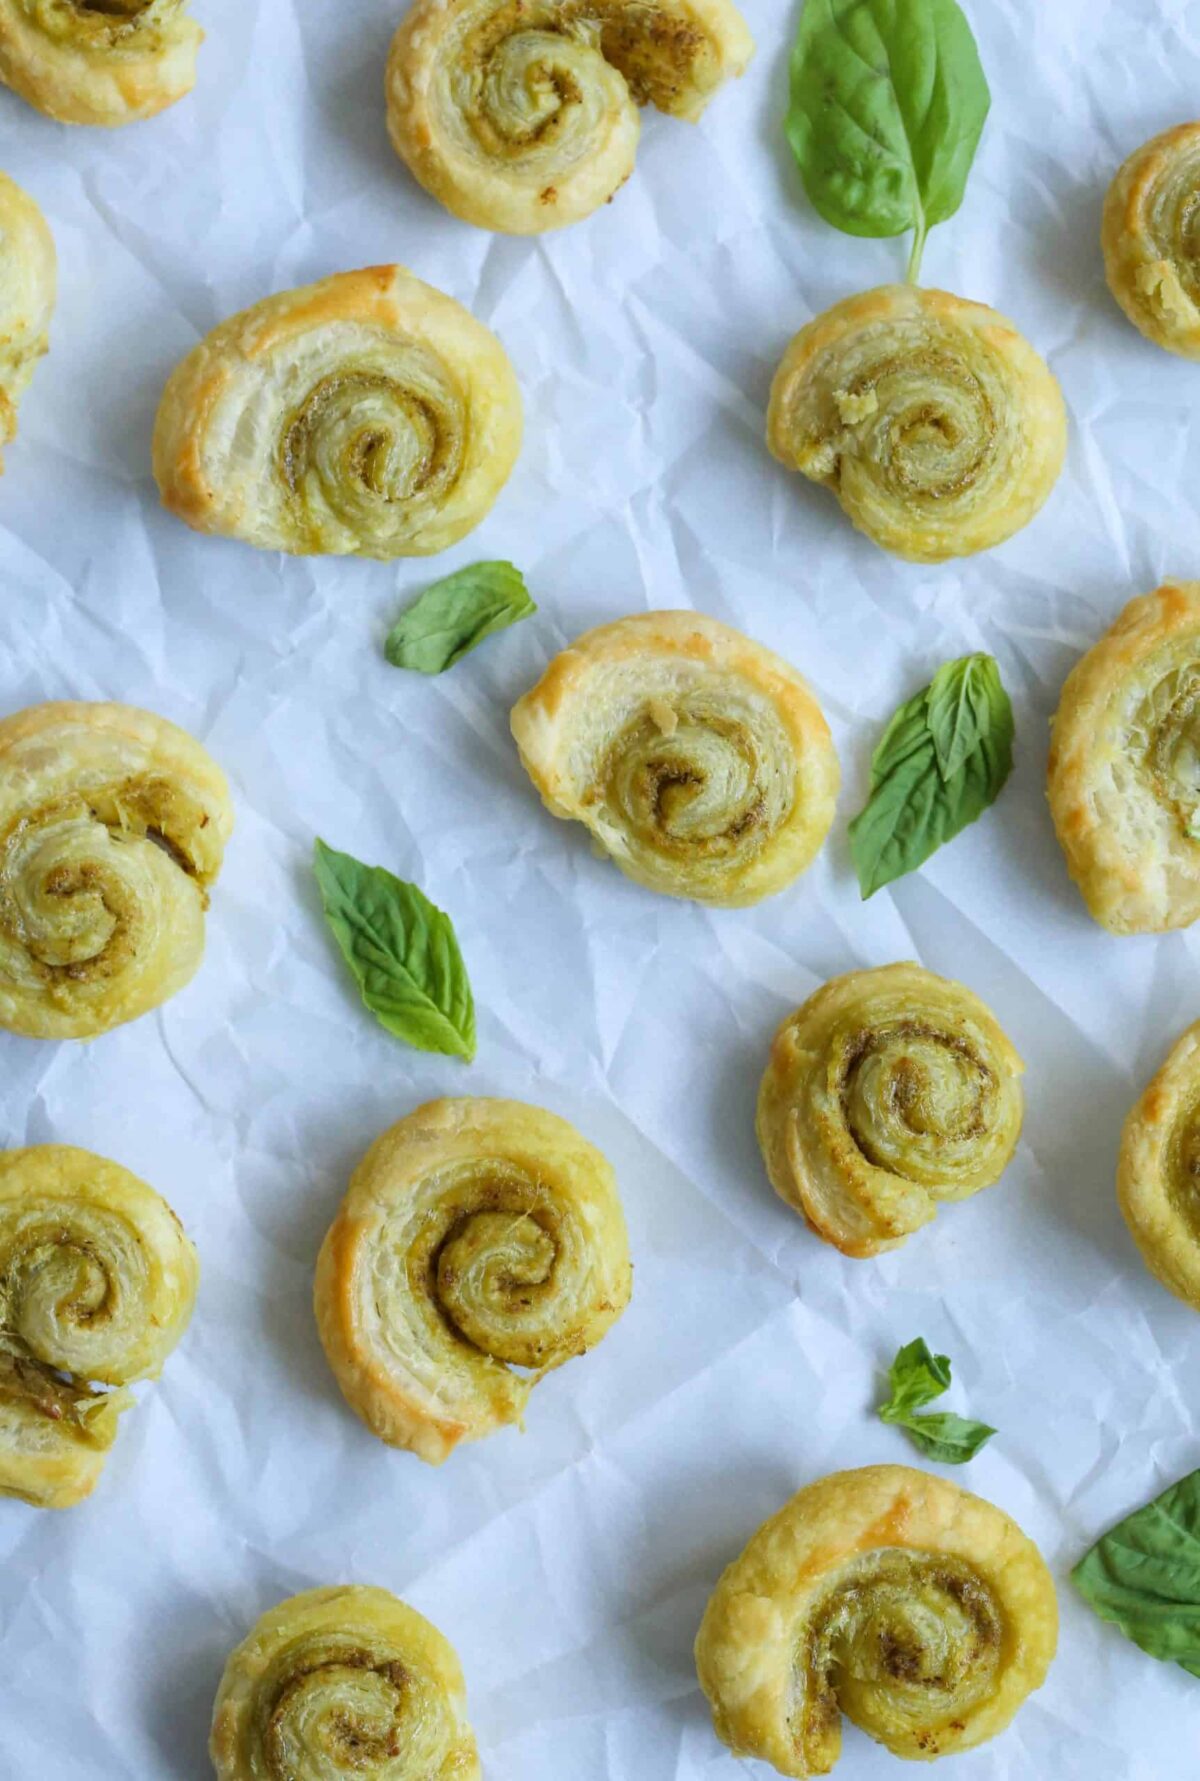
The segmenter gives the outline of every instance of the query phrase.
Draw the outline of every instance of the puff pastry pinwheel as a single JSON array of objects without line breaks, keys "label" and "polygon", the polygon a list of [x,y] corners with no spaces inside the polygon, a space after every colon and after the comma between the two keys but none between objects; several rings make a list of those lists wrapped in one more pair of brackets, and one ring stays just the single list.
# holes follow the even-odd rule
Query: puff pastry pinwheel
[{"label": "puff pastry pinwheel", "polygon": [[789,346],[772,385],[767,433],[769,448],[782,463],[831,488],[854,525],[885,549],[912,562],[934,563],[983,551],[1004,541],[1031,521],[1055,486],[1065,456],[1066,414],[1058,383],[1044,362],[1012,324],[990,308],[943,292],[902,285],[884,287],[844,300],[805,326]]},{"label": "puff pastry pinwheel", "polygon": [[382,1588],[347,1586],[315,1589],[290,1598],[266,1613],[228,1660],[217,1695],[209,1750],[219,1781],[417,1781],[479,1781],[481,1773],[475,1741],[466,1718],[465,1684],[457,1655],[445,1637],[420,1614]]},{"label": "puff pastry pinwheel", "polygon": [[803,1778],[831,1773],[840,1754],[842,1714],[898,1757],[924,1761],[974,1748],[1004,1730],[1026,1697],[1042,1684],[1056,1650],[1058,1614],[1052,1578],[1035,1546],[1003,1511],[949,1482],[904,1466],[880,1465],[831,1475],[801,1491],[759,1530],[719,1580],[695,1642],[697,1667],[719,1737],[738,1755],[762,1758],[784,1776]]},{"label": "puff pastry pinwheel", "polygon": [[833,821],[840,771],[827,723],[809,688],[790,664],[727,626],[692,612],[668,611],[633,616],[592,630],[552,661],[542,678],[512,710],[512,728],[523,764],[552,814],[584,823],[600,846],[630,878],[658,892],[727,907],[751,904],[784,888],[813,862]]},{"label": "puff pastry pinwheel", "polygon": [[815,1233],[850,1257],[869,1257],[898,1246],[913,1232],[933,1219],[940,1204],[965,1199],[999,1179],[1013,1152],[1022,1126],[1021,1060],[988,1008],[968,989],[912,963],[899,963],[831,979],[782,1024],[759,1093],[756,1132],[775,1192],[803,1214]]},{"label": "puff pastry pinwheel", "polygon": [[0,0],[0,80],[40,111],[62,123],[115,126],[156,115],[189,93],[195,84],[197,52],[205,34],[186,11],[186,0]]},{"label": "puff pastry pinwheel", "polygon": [[38,361],[48,351],[48,329],[56,301],[57,261],[53,239],[38,205],[11,179],[0,173],[0,448],[17,436],[17,406],[31,380]]},{"label": "puff pastry pinwheel", "polygon": [[1148,1268],[1161,1283],[1195,1309],[1200,1310],[1200,1022],[1186,1030],[1127,1117],[1123,1130],[1117,1173],[1118,1198],[1124,1217]]},{"label": "puff pastry pinwheel", "polygon": [[1053,725],[1048,780],[1049,805],[1069,869],[1096,921],[1115,934],[1156,932],[1190,925],[1200,912],[1200,583],[1170,583],[1129,603],[1113,625],[1068,674]]},{"label": "puff pastry pinwheel", "polygon": [[451,1099],[427,1104],[384,1133],[365,1154],[320,1252],[315,1285],[315,1312],[326,1353],[344,1396],[378,1437],[439,1465],[461,1441],[480,1439],[521,1418],[534,1385],[547,1373],[597,1344],[628,1304],[632,1285],[627,1233],[613,1173],[605,1159],[566,1120],[513,1100]]},{"label": "puff pastry pinwheel", "polygon": [[1120,168],[1107,194],[1103,215],[1102,240],[1108,284],[1119,306],[1143,335],[1166,350],[1193,359],[1200,358],[1200,123],[1186,123],[1159,135],[1136,150]]},{"label": "puff pastry pinwheel", "polygon": [[32,707],[0,722],[0,1026],[29,1037],[90,1038],[159,1006],[192,978],[204,953],[204,914],[234,820],[225,776],[201,746],[172,723],[141,710],[116,704],[62,703]]},{"label": "puff pastry pinwheel", "polygon": [[613,197],[633,171],[640,130],[639,105],[650,104],[674,116],[694,122],[726,79],[743,74],[755,49],[748,27],[730,0],[416,0],[394,39],[387,71],[388,124],[394,147],[422,186],[458,217],[484,228],[523,236],[580,221]]},{"label": "puff pastry pinwheel", "polygon": [[437,553],[464,537],[486,516],[513,468],[521,442],[523,409],[513,369],[497,338],[458,303],[396,265],[343,274],[266,299],[215,328],[175,369],[164,392],[154,431],[153,462],[164,505],[199,531],[234,537],[266,550],[386,558]]},{"label": "puff pastry pinwheel", "polygon": [[171,1209],[156,1193],[124,1168],[90,1153],[61,1144],[0,1153],[0,1492],[42,1507],[65,1508],[80,1502],[94,1489],[117,1432],[119,1417],[134,1401],[125,1386],[158,1375],[190,1319],[199,1274],[195,1252]]}]

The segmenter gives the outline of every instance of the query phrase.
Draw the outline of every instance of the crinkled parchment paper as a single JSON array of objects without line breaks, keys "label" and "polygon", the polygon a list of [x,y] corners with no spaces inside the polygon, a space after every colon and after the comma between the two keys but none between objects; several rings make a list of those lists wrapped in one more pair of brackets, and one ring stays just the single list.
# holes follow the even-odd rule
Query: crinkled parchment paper
[{"label": "crinkled parchment paper", "polygon": [[[269,1603],[320,1581],[380,1582],[430,1614],[461,1652],[488,1777],[518,1781],[735,1781],[694,1681],[690,1646],[709,1588],[758,1522],[800,1484],[831,1469],[915,1455],[872,1416],[880,1368],[917,1333],[955,1359],[952,1398],[1002,1432],[959,1479],[1008,1509],[1038,1541],[1062,1582],[1062,1655],[1008,1736],[952,1767],[966,1781],[1170,1781],[1195,1766],[1200,1684],[1138,1653],[1075,1600],[1065,1571],[1102,1528],[1198,1461],[1200,1322],[1145,1275],[1114,1204],[1114,1152],[1124,1108],[1200,1003],[1199,937],[1112,940],[1091,925],[1063,869],[1042,794],[1048,722],[1067,668],[1129,598],[1169,575],[1200,576],[1200,371],[1146,346],[1106,296],[1098,246],[1100,196],[1125,152],[1198,107],[1200,7],[1195,0],[973,0],[995,104],[962,213],[931,238],[924,276],[1014,316],[1062,379],[1073,422],[1068,470],[1039,520],[990,556],[929,570],[891,561],[850,530],[831,497],[774,466],[761,443],[768,381],[789,334],[837,297],[902,275],[906,246],[841,238],[808,210],[780,136],[793,5],[746,0],[760,56],[697,129],[649,116],[636,176],[602,215],[540,242],[493,238],[450,219],[418,190],[387,147],[380,82],[397,0],[196,0],[208,33],[196,95],[158,120],[117,132],[65,131],[0,91],[0,163],[44,205],[60,247],[62,300],[0,489],[2,709],[56,697],[115,697],[162,711],[200,736],[232,776],[240,822],[213,905],[202,974],[161,1012],[84,1048],[0,1037],[2,1142],[70,1141],[120,1159],[169,1198],[198,1242],[204,1275],[193,1329],[125,1425],[95,1498],[61,1516],[0,1503],[0,1776],[48,1781],[203,1781],[208,1713],[225,1653]],[[288,560],[193,535],[159,510],[148,466],[151,420],[167,372],[202,332],[259,296],[333,271],[395,259],[454,294],[501,335],[527,398],[527,445],[513,481],[485,526],[434,566]],[[342,1404],[321,1356],[310,1307],[312,1261],[354,1162],[378,1131],[424,1099],[448,1091],[524,1096],[572,1118],[617,1166],[637,1260],[634,1305],[600,1349],[539,1387],[527,1423],[432,1470],[375,1442]],[[648,607],[689,604],[779,649],[809,676],[834,726],[847,777],[839,826],[820,862],[793,890],[749,912],[709,913],[634,888],[538,806],[506,733],[509,704],[584,626]],[[828,975],[901,957],[965,980],[993,1006],[1028,1061],[1027,1133],[1005,1181],[876,1262],[848,1262],[814,1240],[768,1190],[752,1133],[754,1091],[776,1022]],[[947,656],[994,651],[1017,705],[1019,766],[997,809],[922,871],[862,906],[844,842],[880,721]],[[454,917],[480,1006],[481,1050],[472,1069],[403,1049],[368,1020],[323,928],[307,864],[314,834],[422,884]],[[489,555],[525,568],[541,612],[434,682],[390,670],[379,649],[388,621],[434,573]],[[893,1759],[850,1731],[839,1774],[852,1781],[898,1775]]]}]

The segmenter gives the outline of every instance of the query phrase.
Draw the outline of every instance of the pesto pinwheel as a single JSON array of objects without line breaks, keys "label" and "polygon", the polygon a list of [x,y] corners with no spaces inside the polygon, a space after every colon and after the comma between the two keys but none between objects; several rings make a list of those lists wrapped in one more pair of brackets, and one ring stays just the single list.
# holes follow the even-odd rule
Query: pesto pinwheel
[{"label": "pesto pinwheel", "polygon": [[155,1192],[121,1166],[80,1149],[54,1144],[0,1153],[0,1492],[41,1507],[64,1508],[80,1502],[94,1489],[118,1431],[119,1416],[134,1402],[125,1386],[157,1376],[190,1320],[199,1275],[195,1252],[173,1212]]},{"label": "pesto pinwheel", "polygon": [[38,204],[13,181],[0,173],[0,448],[17,436],[17,407],[31,380],[38,361],[48,350],[48,329],[55,305],[57,288],[57,259],[53,239]]},{"label": "pesto pinwheel", "polygon": [[650,104],[675,117],[695,121],[722,84],[745,71],[755,48],[748,27],[730,0],[416,0],[394,38],[386,73],[388,124],[394,147],[422,186],[457,216],[486,229],[526,236],[582,220],[615,195],[633,171],[640,130],[639,106]]},{"label": "pesto pinwheel", "polygon": [[523,433],[521,401],[512,365],[496,337],[457,302],[394,265],[334,276],[309,287],[270,297],[220,325],[186,357],[168,381],[155,426],[152,463],[165,506],[197,530],[241,539],[260,548],[302,554],[340,554],[385,559],[440,552],[470,532],[488,513],[514,466]]},{"label": "pesto pinwheel", "polygon": [[428,1620],[384,1589],[359,1586],[317,1588],[284,1601],[264,1615],[227,1661],[215,1704],[210,1750],[218,1781],[470,1781],[479,1781],[481,1773],[475,1741],[466,1716],[465,1684],[458,1658],[449,1642]]},{"label": "pesto pinwheel", "polygon": [[657,892],[721,906],[748,905],[783,889],[812,863],[832,824],[840,778],[837,758],[826,719],[803,679],[787,662],[723,624],[693,612],[671,611],[635,615],[591,631],[552,661],[540,681],[515,705],[510,722],[523,764],[551,814],[585,824],[600,847],[629,877]]},{"label": "pesto pinwheel", "polygon": [[933,1218],[941,1204],[964,1200],[998,1179],[1012,1156],[1022,1126],[1021,1060],[989,1009],[967,988],[910,962],[847,974],[825,984],[783,1023],[775,1038],[759,1094],[756,1133],[775,1192],[802,1213],[815,1233],[850,1257],[868,1257],[893,1248]]},{"label": "pesto pinwheel", "polygon": [[769,447],[781,463],[830,488],[855,526],[885,549],[912,562],[934,563],[987,550],[1022,529],[1041,508],[1057,481],[1065,455],[1066,413],[1058,383],[1041,358],[1011,323],[990,308],[938,291],[904,285],[883,287],[842,301],[804,327],[789,345],[772,385],[767,434]]},{"label": "pesto pinwheel", "polygon": [[0,722],[0,1027],[35,1038],[91,1038],[157,1007],[190,981],[203,957],[208,894],[219,872],[234,818],[224,774],[199,743],[167,720],[135,708],[105,703],[52,703],[28,709]]},{"label": "pesto pinwheel", "polygon": [[841,1753],[842,1715],[898,1757],[924,1761],[972,1749],[1004,1730],[1028,1695],[1043,1683],[1057,1646],[1058,1612],[1052,1577],[1035,1546],[1004,1512],[949,1482],[908,1467],[884,1465],[833,1474],[802,1490],[762,1526],[718,1581],[695,1642],[698,1673],[720,1738],[738,1756],[760,1758],[788,1778],[830,1774]]},{"label": "pesto pinwheel", "polygon": [[197,55],[204,33],[187,12],[186,0],[0,0],[0,79],[34,107],[58,121],[73,124],[115,126],[154,116],[186,95],[195,84]]},{"label": "pesto pinwheel", "polygon": [[1191,359],[1200,359],[1200,123],[1191,121],[1164,132],[1135,150],[1120,168],[1108,192],[1103,213],[1102,240],[1108,285],[1120,308],[1145,337],[1169,351]]},{"label": "pesto pinwheel", "polygon": [[1148,1269],[1165,1287],[1194,1308],[1200,1311],[1200,1023],[1186,1030],[1129,1113],[1123,1129],[1117,1172],[1118,1199],[1123,1215]]},{"label": "pesto pinwheel", "polygon": [[464,1440],[477,1440],[521,1419],[533,1388],[547,1373],[598,1344],[629,1303],[632,1280],[625,1221],[612,1170],[604,1157],[562,1118],[519,1102],[459,1098],[427,1104],[381,1135],[362,1160],[320,1252],[315,1283],[315,1312],[327,1356],[344,1395],[378,1438],[438,1465]]}]

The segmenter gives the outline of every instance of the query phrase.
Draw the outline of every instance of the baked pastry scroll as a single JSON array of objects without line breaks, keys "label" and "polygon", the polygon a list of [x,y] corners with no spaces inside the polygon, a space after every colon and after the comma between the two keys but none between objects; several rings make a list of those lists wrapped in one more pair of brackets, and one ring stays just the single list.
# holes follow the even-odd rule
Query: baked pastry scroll
[{"label": "baked pastry scroll", "polygon": [[1195,1309],[1200,1310],[1200,1023],[1187,1029],[1127,1116],[1122,1135],[1117,1174],[1118,1199],[1124,1216],[1147,1267],[1162,1284]]},{"label": "baked pastry scroll", "polygon": [[838,763],[825,717],[800,675],[782,659],[723,624],[692,612],[670,611],[638,615],[592,630],[559,656],[512,711],[512,729],[525,767],[552,814],[584,823],[605,853],[630,877],[656,891],[722,906],[748,905],[782,889],[812,863],[832,824],[839,782]]},{"label": "baked pastry scroll", "polygon": [[1068,866],[1094,918],[1114,934],[1156,932],[1190,925],[1200,912],[1200,582],[1169,583],[1130,602],[1107,632],[1076,664],[1065,682],[1053,728],[1047,787],[1051,811]]},{"label": "baked pastry scroll", "polygon": [[523,236],[563,226],[587,216],[612,197],[633,171],[640,130],[639,105],[650,104],[676,117],[695,121],[723,82],[745,71],[755,48],[747,25],[730,0],[416,0],[394,39],[387,71],[388,126],[394,146],[422,186],[458,217],[484,228]]},{"label": "baked pastry scroll", "polygon": [[883,1465],[831,1475],[802,1490],[760,1529],[719,1580],[695,1641],[699,1681],[711,1705],[717,1735],[739,1756],[759,1757],[785,1776],[803,1778],[831,1773],[840,1754],[842,1714],[898,1757],[927,1760],[972,1749],[1004,1730],[1026,1697],[1043,1683],[1057,1645],[1057,1604],[1051,1575],[1035,1546],[1005,1513],[952,1483],[907,1467]]},{"label": "baked pastry scroll", "polygon": [[1042,506],[1056,483],[1065,456],[1066,414],[1058,383],[1041,358],[1011,323],[990,308],[938,291],[904,285],[883,287],[842,301],[807,325],[790,343],[772,385],[766,438],[777,459],[833,491],[853,524],[885,549],[913,562],[934,563],[987,550],[1023,528]]},{"label": "baked pastry scroll", "polygon": [[895,1247],[934,1217],[940,1204],[965,1199],[997,1180],[1011,1158],[1022,1126],[1021,1060],[988,1008],[967,988],[909,962],[850,973],[827,983],[784,1022],[776,1035],[758,1099],[757,1133],[771,1183],[782,1198],[801,1212],[816,1233],[850,1257],[867,1257]]},{"label": "baked pastry scroll", "polygon": [[0,722],[0,1027],[36,1038],[90,1038],[155,1008],[191,980],[204,954],[204,915],[234,818],[223,773],[200,745],[174,724],[141,710],[114,704],[63,703],[35,706]]},{"label": "baked pastry scroll", "polygon": [[197,52],[205,34],[186,11],[186,0],[0,0],[0,79],[42,113],[65,123],[114,126],[153,116],[186,95],[195,84]]},{"label": "baked pastry scroll", "polygon": [[1102,240],[1108,284],[1117,303],[1143,335],[1166,350],[1192,359],[1200,358],[1200,123],[1192,122],[1168,130],[1138,148],[1122,165],[1108,192],[1103,213]]},{"label": "baked pastry scroll", "polygon": [[377,1436],[436,1465],[462,1441],[480,1439],[521,1418],[533,1387],[545,1374],[597,1344],[625,1309],[632,1288],[627,1233],[613,1173],[605,1159],[566,1121],[534,1107],[505,1100],[461,1099],[428,1103],[382,1135],[363,1158],[319,1254],[314,1305],[326,1354],[345,1397]]},{"label": "baked pastry scroll", "polygon": [[514,466],[522,436],[521,400],[511,365],[497,338],[458,303],[394,265],[339,275],[265,300],[220,325],[185,358],[166,384],[152,441],[154,470],[165,505],[199,531],[239,538],[261,548],[304,554],[346,554],[383,559],[436,553],[461,539],[486,516]]},{"label": "baked pastry scroll", "polygon": [[52,235],[36,202],[7,176],[0,173],[0,448],[17,436],[17,407],[31,380],[38,361],[48,350],[48,329],[57,298],[57,260]]},{"label": "baked pastry scroll", "polygon": [[116,1436],[120,1414],[134,1402],[125,1386],[158,1375],[190,1319],[198,1276],[196,1254],[173,1212],[154,1191],[117,1164],[66,1145],[0,1152],[0,1492],[42,1507],[63,1508],[79,1502],[92,1492]]},{"label": "baked pastry scroll", "polygon": [[467,1720],[465,1686],[459,1661],[449,1642],[429,1621],[382,1588],[347,1586],[315,1589],[290,1598],[265,1614],[227,1662],[215,1704],[210,1750],[218,1781],[415,1781],[479,1781],[481,1774],[475,1741]]}]

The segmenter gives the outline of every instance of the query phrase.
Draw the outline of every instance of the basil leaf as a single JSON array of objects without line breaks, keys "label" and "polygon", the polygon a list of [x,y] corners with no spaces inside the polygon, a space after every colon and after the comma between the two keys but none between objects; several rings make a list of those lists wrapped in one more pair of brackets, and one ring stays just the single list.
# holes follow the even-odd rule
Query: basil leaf
[{"label": "basil leaf", "polygon": [[536,612],[521,572],[508,562],[490,561],[464,568],[428,587],[403,614],[386,639],[385,654],[391,665],[433,675],[447,670],[490,635]]},{"label": "basil leaf", "polygon": [[1011,772],[1015,729],[1011,705],[993,657],[972,655],[944,665],[927,688],[900,707],[887,726],[872,758],[870,792],[866,806],[849,825],[851,852],[864,898],[916,868],[983,813],[999,795]]},{"label": "basil leaf", "polygon": [[1193,1675],[1200,1677],[1200,1473],[1199,1469],[1182,1478],[1154,1500],[1130,1515],[1107,1532],[1073,1570],[1072,1580],[1092,1609],[1155,1659],[1174,1662]]},{"label": "basil leaf", "polygon": [[961,1464],[971,1460],[997,1431],[988,1425],[962,1418],[952,1413],[933,1413],[912,1418],[902,1424],[910,1439],[922,1454],[939,1464]]},{"label": "basil leaf", "polygon": [[922,1453],[939,1463],[961,1464],[973,1457],[996,1431],[993,1427],[948,1413],[915,1414],[920,1407],[943,1395],[951,1383],[951,1364],[948,1356],[932,1354],[924,1340],[918,1338],[899,1350],[889,1370],[890,1397],[877,1411],[882,1421],[902,1428]]},{"label": "basil leaf", "polygon": [[948,1356],[933,1354],[923,1339],[918,1338],[899,1350],[889,1370],[891,1397],[878,1413],[884,1421],[900,1421],[911,1412],[942,1395],[951,1384],[951,1365]]},{"label": "basil leaf", "polygon": [[360,988],[363,1001],[389,1032],[415,1048],[472,1060],[476,1047],[475,1014],[471,989],[451,921],[415,887],[380,867],[368,866],[346,854],[335,851],[318,839],[314,851],[314,869],[329,926]]},{"label": "basil leaf", "polygon": [[1001,682],[995,659],[985,654],[973,654],[945,664],[932,678],[928,696],[928,728],[933,738],[941,777],[947,781],[960,769],[970,754],[987,741],[993,730],[1012,729],[1011,704]]},{"label": "basil leaf", "polygon": [[823,219],[852,236],[887,237],[915,231],[909,279],[916,280],[926,231],[957,212],[991,102],[971,28],[956,0],[806,0],[792,57],[790,98],[785,127],[810,200]]}]

